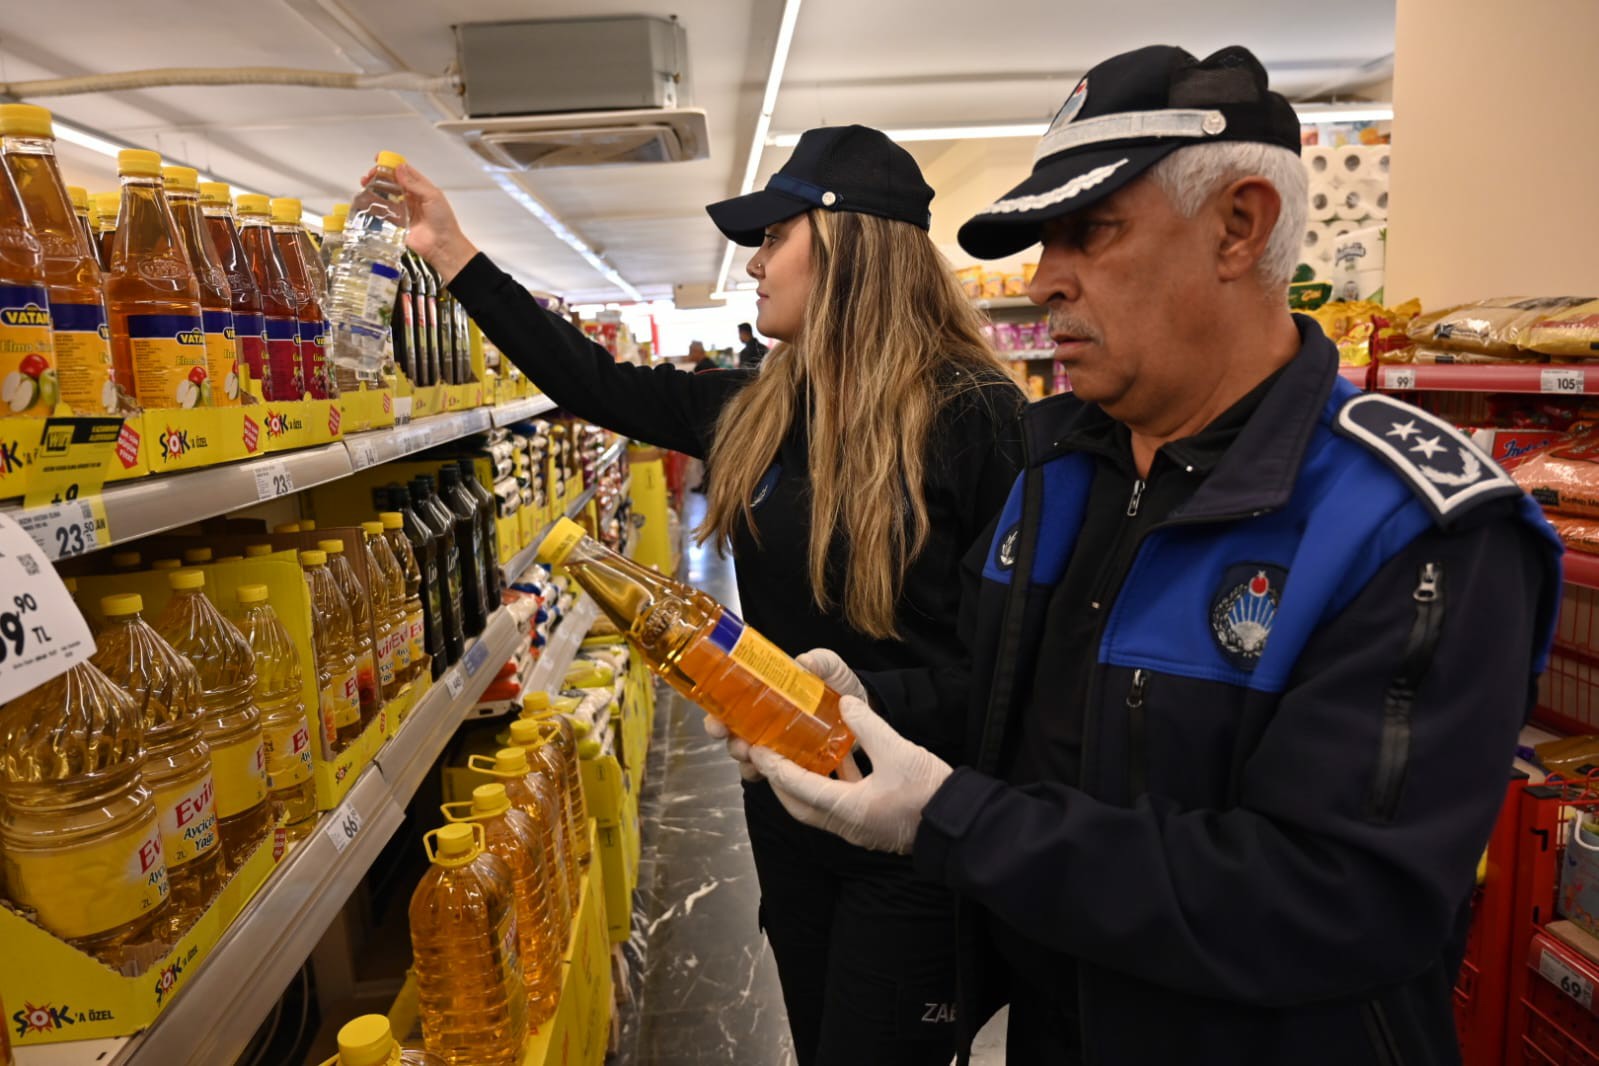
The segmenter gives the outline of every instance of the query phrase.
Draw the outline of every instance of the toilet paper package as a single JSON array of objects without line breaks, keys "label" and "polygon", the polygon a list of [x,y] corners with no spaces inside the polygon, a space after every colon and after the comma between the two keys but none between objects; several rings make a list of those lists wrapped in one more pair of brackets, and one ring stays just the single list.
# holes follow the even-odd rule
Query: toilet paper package
[{"label": "toilet paper package", "polygon": [[1335,217],[1341,199],[1340,190],[1333,185],[1330,179],[1312,179],[1309,185],[1309,205],[1308,218],[1313,221],[1329,221]]},{"label": "toilet paper package", "polygon": [[1303,164],[1311,181],[1331,177],[1335,158],[1333,149],[1327,146],[1311,145],[1303,148],[1301,155]]},{"label": "toilet paper package", "polygon": [[1333,248],[1333,266],[1336,276],[1340,281],[1352,275],[1370,271],[1381,271],[1385,269],[1386,227],[1374,226],[1353,231],[1334,241]]},{"label": "toilet paper package", "polygon": [[1347,220],[1361,220],[1386,216],[1386,186],[1377,180],[1367,178],[1347,183],[1338,191],[1335,206],[1335,216]]},{"label": "toilet paper package", "polygon": [[1367,301],[1381,305],[1384,301],[1385,270],[1375,269],[1340,274],[1333,281],[1333,299],[1343,301]]},{"label": "toilet paper package", "polygon": [[[1357,145],[1346,145],[1336,149],[1331,170],[1345,185],[1377,175],[1379,164],[1379,151],[1375,146]],[[1386,158],[1386,146],[1380,149],[1380,156]]]}]

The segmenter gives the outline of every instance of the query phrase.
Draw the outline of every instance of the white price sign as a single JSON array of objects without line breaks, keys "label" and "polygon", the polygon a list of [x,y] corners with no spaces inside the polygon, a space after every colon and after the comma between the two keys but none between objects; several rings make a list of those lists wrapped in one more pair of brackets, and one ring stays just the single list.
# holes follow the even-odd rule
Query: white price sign
[{"label": "white price sign", "polygon": [[0,702],[8,701],[66,671],[69,667],[93,654],[95,647],[89,628],[38,540],[9,516],[0,515],[0,610]]},{"label": "white price sign", "polygon": [[1411,390],[1415,388],[1416,373],[1413,367],[1385,367],[1383,371],[1383,388],[1395,390]]},{"label": "white price sign", "polygon": [[1586,392],[1585,372],[1581,369],[1561,367],[1545,368],[1540,370],[1540,392],[1547,394],[1581,395]]},{"label": "white price sign", "polygon": [[43,507],[27,508],[18,515],[20,526],[46,554],[48,558],[57,560],[71,558],[109,545],[111,541],[102,501],[98,496],[68,500]]},{"label": "white price sign", "polygon": [[1562,992],[1588,1010],[1593,1010],[1594,985],[1591,980],[1569,965],[1550,949],[1544,948],[1540,954],[1539,967],[1540,974],[1559,988]]},{"label": "white price sign", "polygon": [[325,831],[327,836],[332,842],[337,852],[342,853],[358,836],[363,824],[360,813],[348,801],[333,812],[329,825]]},{"label": "white price sign", "polygon": [[375,456],[372,442],[367,440],[353,441],[350,445],[353,467],[358,470],[375,465]]},{"label": "white price sign", "polygon": [[264,501],[291,494],[295,491],[293,477],[286,462],[279,460],[258,465],[254,470],[258,500]]},{"label": "white price sign", "polygon": [[452,699],[458,698],[464,690],[465,680],[458,669],[452,668],[444,678],[445,685],[450,694]]}]

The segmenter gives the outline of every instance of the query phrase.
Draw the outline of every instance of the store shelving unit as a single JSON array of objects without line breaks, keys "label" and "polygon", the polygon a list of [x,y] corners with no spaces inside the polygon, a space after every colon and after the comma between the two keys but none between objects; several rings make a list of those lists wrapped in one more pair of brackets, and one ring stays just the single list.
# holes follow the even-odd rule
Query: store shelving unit
[{"label": "store shelving unit", "polygon": [[[503,569],[505,584],[510,585],[536,561],[537,548],[548,531],[546,526],[532,542],[515,556]],[[592,501],[598,489],[598,477],[595,482],[586,488],[566,509],[566,516],[574,518]],[[627,445],[626,439],[616,442],[601,454],[596,464],[596,472],[618,461]]]},{"label": "store shelving unit", "polygon": [[1554,395],[1599,395],[1599,366],[1527,363],[1488,365],[1447,364],[1443,365],[1390,364],[1377,367],[1374,386],[1381,391],[1421,391],[1527,393]]},{"label": "store shelving unit", "polygon": [[499,427],[507,426],[517,422],[536,417],[555,408],[556,404],[546,396],[541,395],[517,400],[492,408],[494,426]]},{"label": "store shelving unit", "polygon": [[972,301],[973,305],[981,311],[1025,309],[1043,310],[1028,297],[1018,297],[979,298]]}]

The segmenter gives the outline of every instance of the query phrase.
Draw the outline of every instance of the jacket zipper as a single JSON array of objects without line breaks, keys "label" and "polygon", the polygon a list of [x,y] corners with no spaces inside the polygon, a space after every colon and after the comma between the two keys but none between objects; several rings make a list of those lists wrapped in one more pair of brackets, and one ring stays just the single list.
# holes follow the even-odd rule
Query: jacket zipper
[{"label": "jacket zipper", "polygon": [[1133,671],[1132,683],[1125,701],[1128,723],[1128,772],[1129,798],[1134,799],[1144,794],[1147,789],[1147,767],[1145,729],[1145,694],[1150,672],[1142,667]]},{"label": "jacket zipper", "polygon": [[1135,479],[1125,513],[1127,517],[1135,517],[1138,513],[1143,493],[1146,487],[1146,480],[1141,479]]},{"label": "jacket zipper", "polygon": [[1444,604],[1441,569],[1437,563],[1424,563],[1412,596],[1415,606],[1415,617],[1400,664],[1385,693],[1382,728],[1376,768],[1368,804],[1368,813],[1373,820],[1386,823],[1392,821],[1401,797],[1408,765],[1411,743],[1412,712],[1419,687],[1426,675],[1441,634]]},{"label": "jacket zipper", "polygon": [[1380,1001],[1374,999],[1362,1005],[1362,1012],[1365,1016],[1368,1037],[1377,1056],[1379,1066],[1403,1066],[1404,1061]]}]

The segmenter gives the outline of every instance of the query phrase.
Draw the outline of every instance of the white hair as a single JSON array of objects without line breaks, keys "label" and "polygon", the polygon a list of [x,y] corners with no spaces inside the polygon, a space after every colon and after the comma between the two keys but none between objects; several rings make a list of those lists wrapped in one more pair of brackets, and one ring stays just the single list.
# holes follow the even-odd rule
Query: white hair
[{"label": "white hair", "polygon": [[1273,292],[1287,287],[1299,258],[1308,212],[1308,190],[1306,173],[1297,154],[1280,146],[1254,142],[1223,142],[1190,146],[1171,153],[1153,166],[1146,174],[1163,189],[1177,213],[1192,219],[1208,199],[1224,186],[1246,176],[1261,176],[1275,187],[1282,201],[1281,211],[1256,270],[1261,280]]}]

